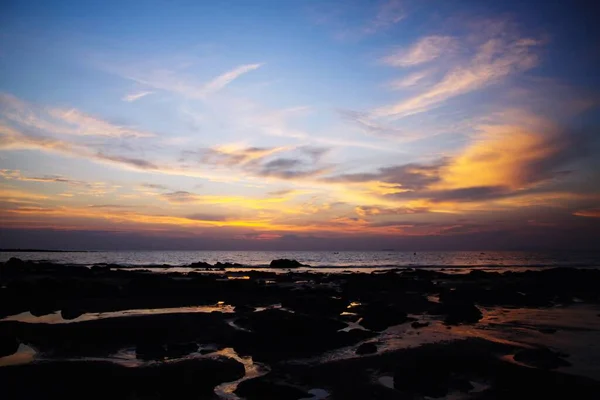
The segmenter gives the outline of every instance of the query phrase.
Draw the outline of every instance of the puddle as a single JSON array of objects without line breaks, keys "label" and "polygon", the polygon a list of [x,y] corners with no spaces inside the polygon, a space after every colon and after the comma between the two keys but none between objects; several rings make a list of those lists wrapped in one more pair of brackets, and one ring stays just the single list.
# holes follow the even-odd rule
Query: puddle
[{"label": "puddle", "polygon": [[378,382],[385,387],[391,389],[395,389],[394,386],[394,380],[392,376],[382,376],[378,378]]},{"label": "puddle", "polygon": [[308,391],[308,393],[312,395],[312,397],[302,398],[298,400],[323,400],[328,398],[330,393],[323,389],[317,388]]},{"label": "puddle", "polygon": [[53,324],[72,323],[110,318],[138,316],[168,314],[185,313],[210,313],[216,311],[224,313],[234,313],[234,307],[220,302],[215,305],[165,308],[145,309],[134,309],[110,312],[96,313],[85,313],[76,318],[67,320],[62,317],[60,311],[41,316],[33,316],[30,312],[26,312],[7,317],[0,321],[15,321],[29,323],[42,323]]},{"label": "puddle", "polygon": [[18,350],[14,354],[4,357],[0,357],[0,367],[7,366],[15,365],[24,364],[31,362],[35,359],[37,352],[31,347],[22,343],[20,343]]},{"label": "puddle", "polygon": [[252,356],[246,356],[242,357],[237,354],[233,348],[226,348],[211,354],[212,355],[219,355],[231,358],[243,364],[245,369],[245,376],[235,381],[223,383],[215,387],[214,392],[221,399],[232,400],[242,399],[234,393],[238,385],[243,381],[259,377],[264,375],[271,370],[265,365],[253,362]]}]

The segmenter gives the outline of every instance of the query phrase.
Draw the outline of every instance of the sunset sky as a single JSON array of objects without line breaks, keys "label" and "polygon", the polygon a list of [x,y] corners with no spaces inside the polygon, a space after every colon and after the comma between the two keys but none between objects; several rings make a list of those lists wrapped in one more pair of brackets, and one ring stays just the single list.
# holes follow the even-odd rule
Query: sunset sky
[{"label": "sunset sky", "polygon": [[408,0],[272,1],[19,1],[0,2],[0,247],[71,249],[412,249],[549,249],[594,248],[600,235],[600,29],[589,2]]}]

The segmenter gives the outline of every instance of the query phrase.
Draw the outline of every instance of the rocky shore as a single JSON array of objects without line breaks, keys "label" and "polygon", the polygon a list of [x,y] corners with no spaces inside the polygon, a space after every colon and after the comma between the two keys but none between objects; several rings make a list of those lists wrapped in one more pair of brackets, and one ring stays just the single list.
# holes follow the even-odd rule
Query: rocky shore
[{"label": "rocky shore", "polygon": [[[51,398],[91,398],[156,399],[160,398],[335,399],[451,398],[600,398],[600,381],[573,373],[575,358],[544,342],[544,338],[564,338],[569,345],[568,333],[581,332],[591,338],[597,331],[590,322],[582,320],[579,328],[565,327],[558,318],[553,324],[542,321],[519,321],[498,317],[519,311],[532,314],[596,308],[600,303],[600,271],[591,269],[555,269],[500,273],[476,271],[461,275],[414,269],[384,270],[372,273],[323,273],[292,270],[301,264],[291,260],[274,260],[274,267],[292,268],[283,274],[264,271],[228,272],[155,273],[104,266],[84,267],[20,261],[14,258],[0,265],[0,380],[4,399]],[[250,378],[242,357],[263,368]],[[35,354],[28,359],[17,357],[25,348]],[[223,349],[233,349],[238,359],[224,355]],[[600,354],[591,352],[591,360],[600,360]],[[215,387],[227,385],[226,395]],[[199,261],[194,268],[209,268]],[[519,341],[519,335],[531,340]]]}]

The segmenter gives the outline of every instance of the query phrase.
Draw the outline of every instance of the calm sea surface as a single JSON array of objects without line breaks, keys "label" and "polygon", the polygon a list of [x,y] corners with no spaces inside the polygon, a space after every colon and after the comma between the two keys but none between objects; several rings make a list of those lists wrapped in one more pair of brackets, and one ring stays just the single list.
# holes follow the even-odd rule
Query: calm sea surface
[{"label": "calm sea surface", "polygon": [[548,267],[556,266],[600,267],[600,252],[419,252],[373,251],[368,252],[352,251],[331,252],[321,251],[100,251],[96,252],[0,252],[0,261],[5,261],[12,257],[17,257],[26,260],[51,261],[57,263],[87,265],[106,263],[128,266],[157,265],[166,264],[174,266],[182,266],[201,261],[210,263],[225,262],[236,263],[251,267],[267,267],[272,259],[289,258],[314,267],[347,267],[352,268],[387,267]]}]

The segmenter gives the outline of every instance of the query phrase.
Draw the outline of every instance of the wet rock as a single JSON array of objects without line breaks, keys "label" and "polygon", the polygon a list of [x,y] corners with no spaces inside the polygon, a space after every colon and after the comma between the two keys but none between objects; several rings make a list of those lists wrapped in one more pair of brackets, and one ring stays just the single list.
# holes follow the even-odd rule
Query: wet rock
[{"label": "wet rock", "polygon": [[171,343],[166,346],[165,356],[169,358],[180,358],[195,352],[198,351],[198,346],[196,343],[191,342],[187,343]]},{"label": "wet rock", "polygon": [[539,328],[538,331],[545,334],[553,334],[557,332],[557,329],[555,328],[546,327],[544,328]]},{"label": "wet rock", "polygon": [[355,353],[358,355],[360,355],[373,354],[377,352],[377,347],[375,343],[362,343],[357,349]]},{"label": "wet rock", "polygon": [[167,353],[164,346],[160,344],[155,343],[151,343],[139,343],[136,347],[136,358],[143,360],[161,360],[165,358]]},{"label": "wet rock", "polygon": [[256,310],[255,307],[249,306],[250,305],[245,305],[241,304],[243,305],[236,305],[233,312],[241,314],[251,313],[255,311]]},{"label": "wet rock", "polygon": [[327,315],[338,315],[346,309],[348,302],[343,299],[333,297],[327,293],[316,293],[318,294],[296,295],[292,295],[285,299],[283,299],[281,303],[283,307],[299,312],[303,312],[308,314]]},{"label": "wet rock", "polygon": [[249,380],[241,382],[235,392],[238,395],[249,400],[258,399],[256,400],[271,399],[299,399],[312,397],[309,393],[293,386],[274,383],[264,377]]},{"label": "wet rock", "polygon": [[199,262],[191,263],[189,266],[189,267],[194,268],[211,268],[212,266],[211,264],[201,261],[203,262]]},{"label": "wet rock", "polygon": [[0,357],[8,356],[16,353],[19,347],[19,342],[14,336],[10,335],[2,334],[0,337]]},{"label": "wet rock", "polygon": [[[107,362],[62,362],[42,363],[0,368],[0,378],[3,398],[21,400],[38,398],[42,399],[55,398],[63,400],[72,400],[84,398],[96,400],[161,399],[214,399],[214,387],[220,383],[233,381],[244,376],[245,372],[243,365],[232,359],[218,357],[157,364],[135,368],[130,368]],[[68,377],[68,385],[63,377]]]},{"label": "wet rock", "polygon": [[83,314],[84,312],[83,310],[76,308],[63,308],[60,313],[62,318],[66,320],[72,320],[77,318]]},{"label": "wet rock", "polygon": [[296,268],[301,267],[304,265],[302,264],[296,260],[284,259],[277,259],[271,261],[270,266],[272,268]]},{"label": "wet rock", "polygon": [[237,268],[245,266],[243,265],[238,263],[234,263],[226,262],[224,263],[218,262],[213,266],[220,269],[231,268]]},{"label": "wet rock", "polygon": [[450,375],[447,371],[437,368],[430,368],[427,370],[420,362],[415,365],[401,365],[397,367],[394,373],[394,388],[406,392],[413,393],[417,393],[421,395],[436,398],[445,397],[448,393]]},{"label": "wet rock", "polygon": [[565,357],[558,353],[552,351],[547,348],[541,348],[537,349],[528,349],[522,350],[515,354],[514,359],[519,362],[541,369],[554,369],[565,366],[569,366],[572,365],[561,357]]},{"label": "wet rock", "polygon": [[445,323],[449,325],[456,325],[462,323],[477,323],[483,316],[480,310],[472,303],[466,300],[455,298],[447,298],[437,307],[437,313],[446,314]]},{"label": "wet rock", "polygon": [[375,331],[382,331],[391,326],[401,324],[409,321],[406,312],[395,306],[379,304],[371,304],[362,310],[363,320],[359,323],[366,328]]},{"label": "wet rock", "polygon": [[257,360],[263,360],[268,362],[294,357],[306,357],[321,353],[327,350],[347,346],[372,337],[373,333],[362,330],[352,330],[348,332],[340,332],[341,329],[347,327],[345,323],[324,317],[295,313],[274,309],[270,309],[260,312],[252,313],[240,318],[236,321],[237,325],[252,332],[235,331],[231,344],[239,353],[250,354]]},{"label": "wet rock", "polygon": [[411,327],[415,329],[418,329],[429,326],[429,322],[425,322],[415,321],[411,323]]},{"label": "wet rock", "polygon": [[16,257],[12,257],[5,263],[5,267],[9,269],[22,269],[27,264],[22,260]]}]

